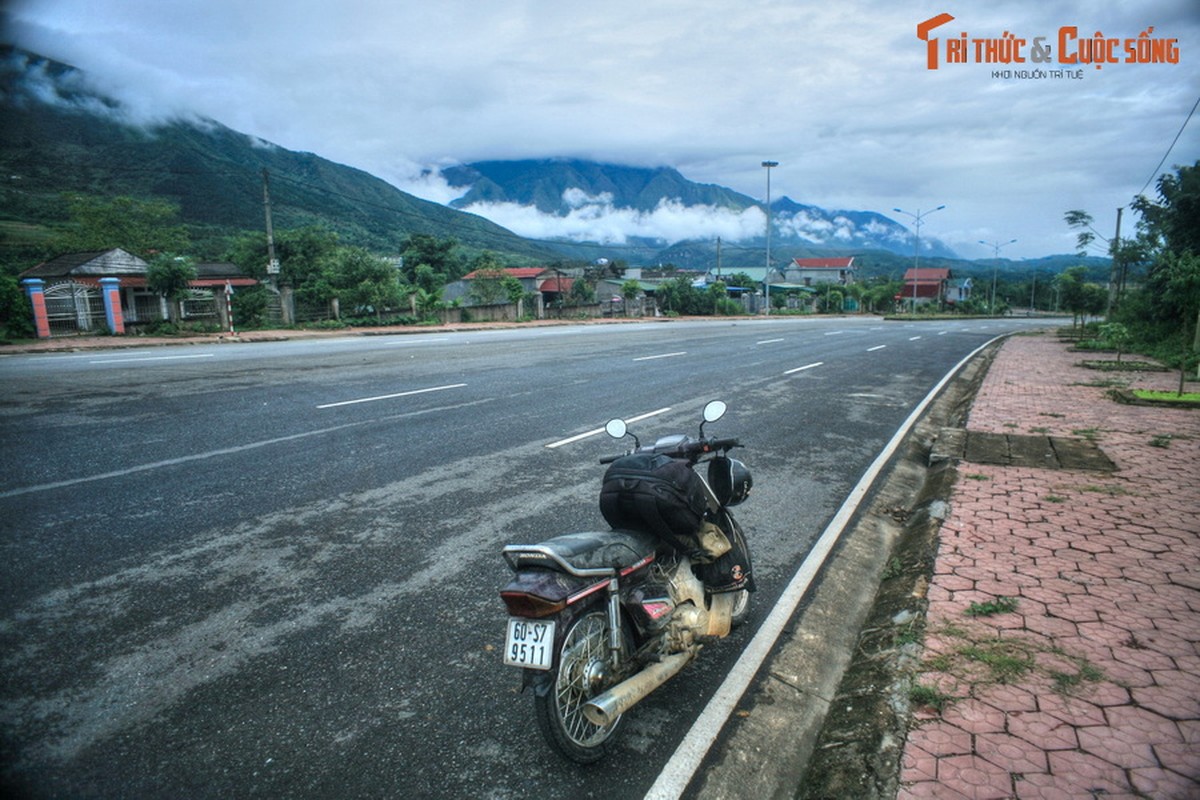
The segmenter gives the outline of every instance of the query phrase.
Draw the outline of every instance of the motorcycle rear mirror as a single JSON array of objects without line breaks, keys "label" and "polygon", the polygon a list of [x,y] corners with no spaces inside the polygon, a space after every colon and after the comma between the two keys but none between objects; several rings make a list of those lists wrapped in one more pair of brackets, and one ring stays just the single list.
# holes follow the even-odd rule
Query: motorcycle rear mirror
[{"label": "motorcycle rear mirror", "polygon": [[708,402],[703,410],[703,420],[707,423],[715,422],[721,418],[727,412],[727,405],[724,401],[718,400]]},{"label": "motorcycle rear mirror", "polygon": [[626,436],[628,432],[626,422],[622,419],[617,418],[611,420],[606,423],[605,430],[609,436],[615,439],[620,439]]}]

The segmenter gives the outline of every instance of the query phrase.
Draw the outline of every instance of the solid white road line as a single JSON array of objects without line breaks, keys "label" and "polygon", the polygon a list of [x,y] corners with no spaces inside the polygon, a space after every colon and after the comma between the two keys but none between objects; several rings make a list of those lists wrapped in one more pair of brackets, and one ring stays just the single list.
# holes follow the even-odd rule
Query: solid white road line
[{"label": "solid white road line", "polygon": [[667,358],[686,355],[686,351],[681,351],[677,352],[667,353],[640,357],[632,359],[634,361],[644,361]]},{"label": "solid white road line", "polygon": [[[600,428],[545,445],[546,449],[553,449],[585,439],[605,432],[605,428]],[[637,422],[670,411],[672,407],[665,407],[657,410],[626,419],[627,423]]]},{"label": "solid white road line", "polygon": [[105,364],[135,362],[175,360],[206,358],[212,357],[212,353],[206,354],[197,354],[170,356],[147,356],[99,359],[90,360],[89,363],[94,364]]},{"label": "solid white road line", "polygon": [[645,797],[649,800],[675,800],[680,797],[747,688],[770,652],[820,568],[878,475],[927,407],[959,370],[972,358],[996,339],[979,347],[955,365],[912,411],[857,483],[799,568],[774,607],[702,713],[682,741]]},{"label": "solid white road line", "polygon": [[783,375],[789,375],[821,366],[825,362],[815,362],[800,367],[785,371]]},{"label": "solid white road line", "polygon": [[465,387],[466,383],[448,385],[421,389],[385,395],[361,398],[318,405],[316,409],[325,409],[390,399]]}]

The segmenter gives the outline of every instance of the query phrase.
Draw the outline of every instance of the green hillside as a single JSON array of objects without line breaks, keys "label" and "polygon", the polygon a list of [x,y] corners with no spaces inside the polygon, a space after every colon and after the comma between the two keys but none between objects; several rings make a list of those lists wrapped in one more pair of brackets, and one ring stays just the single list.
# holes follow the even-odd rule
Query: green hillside
[{"label": "green hillside", "polygon": [[286,150],[255,139],[211,121],[176,121],[148,128],[125,125],[118,105],[71,88],[71,68],[8,48],[0,56],[0,167],[5,177],[0,214],[0,233],[7,248],[35,246],[67,222],[64,194],[78,193],[107,197],[163,198],[176,205],[203,256],[218,257],[221,243],[238,232],[263,230],[263,169],[268,170],[274,227],[281,229],[318,224],[336,232],[344,243],[364,246],[382,254],[398,253],[405,238],[415,233],[455,239],[468,251],[491,250],[514,262],[562,257],[483,218],[414,197],[367,173],[311,154]]}]

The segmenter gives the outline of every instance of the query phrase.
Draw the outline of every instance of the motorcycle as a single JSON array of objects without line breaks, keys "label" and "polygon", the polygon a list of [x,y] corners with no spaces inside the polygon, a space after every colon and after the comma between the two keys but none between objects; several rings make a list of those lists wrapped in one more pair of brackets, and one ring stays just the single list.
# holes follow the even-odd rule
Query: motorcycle
[{"label": "motorcycle", "polygon": [[[603,757],[614,741],[625,713],[693,661],[705,643],[724,637],[747,619],[754,585],[746,537],[729,509],[746,499],[754,482],[747,467],[728,453],[740,445],[736,438],[708,438],[703,429],[723,417],[728,406],[718,399],[705,405],[698,438],[675,433],[644,447],[622,419],[611,420],[604,429],[613,439],[633,438],[633,447],[622,455],[601,458],[607,469],[599,498],[602,513],[612,530],[563,534],[537,544],[504,546],[502,554],[514,575],[499,593],[509,613],[503,663],[522,669],[522,690],[533,689],[536,722],[550,746],[576,763],[592,763]],[[707,480],[694,468],[705,462]]]}]

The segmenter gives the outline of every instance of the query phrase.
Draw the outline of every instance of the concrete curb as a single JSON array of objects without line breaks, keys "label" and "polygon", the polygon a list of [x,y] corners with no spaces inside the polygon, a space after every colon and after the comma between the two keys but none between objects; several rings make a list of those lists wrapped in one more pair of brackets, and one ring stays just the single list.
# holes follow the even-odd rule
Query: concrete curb
[{"label": "concrete curb", "polygon": [[[895,794],[903,745],[907,708],[891,708],[897,690],[871,679],[862,687],[848,682],[848,669],[862,654],[865,639],[888,628],[908,625],[923,612],[924,592],[933,570],[932,546],[957,473],[952,462],[942,462],[929,469],[929,454],[939,429],[961,425],[976,389],[1001,342],[996,342],[965,366],[924,414],[822,569],[818,580],[782,640],[739,706],[739,711],[687,795],[712,800],[808,797],[882,797]],[[855,747],[861,768],[832,770],[823,765],[822,752],[847,746]],[[885,587],[916,609],[896,623],[880,601]],[[847,715],[859,718],[864,704],[871,704],[871,735],[845,730]],[[886,784],[868,791],[859,784],[876,776]],[[904,564],[897,576],[889,566],[902,551]],[[907,686],[901,693],[906,703]]]}]

